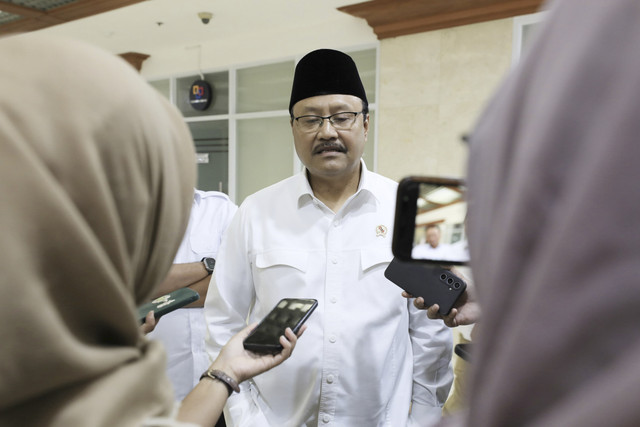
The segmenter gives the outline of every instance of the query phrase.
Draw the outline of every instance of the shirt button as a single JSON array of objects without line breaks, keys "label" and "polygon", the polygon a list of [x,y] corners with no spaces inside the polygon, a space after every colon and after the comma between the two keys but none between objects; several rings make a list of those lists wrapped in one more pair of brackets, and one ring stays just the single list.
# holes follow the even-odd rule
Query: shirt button
[{"label": "shirt button", "polygon": [[337,302],[337,298],[335,297],[331,297],[330,302],[335,304]]},{"label": "shirt button", "polygon": [[334,229],[335,228],[339,227],[339,221],[335,221],[333,224]]},{"label": "shirt button", "polygon": [[334,376],[332,375],[328,375],[327,378],[327,383],[332,384],[334,381]]},{"label": "shirt button", "polygon": [[330,416],[328,415],[324,415],[323,418],[323,422],[325,423],[329,423],[330,421]]},{"label": "shirt button", "polygon": [[337,339],[336,338],[335,336],[331,336],[329,339],[329,340],[331,343],[335,343]]},{"label": "shirt button", "polygon": [[338,259],[334,257],[334,258],[331,259],[331,261],[333,264],[337,264],[338,263]]}]

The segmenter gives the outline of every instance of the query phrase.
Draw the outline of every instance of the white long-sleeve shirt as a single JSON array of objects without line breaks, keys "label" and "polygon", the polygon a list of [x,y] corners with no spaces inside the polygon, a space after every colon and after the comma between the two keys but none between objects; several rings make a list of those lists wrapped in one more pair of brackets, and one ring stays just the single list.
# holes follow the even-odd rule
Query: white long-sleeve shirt
[{"label": "white long-sleeve shirt", "polygon": [[[167,374],[172,383],[176,400],[182,400],[199,381],[201,375],[209,366],[211,362],[205,348],[206,327],[202,308],[182,308],[163,316],[154,330],[148,337],[162,342],[167,353]],[[236,205],[230,201],[227,195],[220,192],[195,190],[188,226],[173,263],[182,263],[199,262],[204,256],[216,258],[223,234],[237,209]]]},{"label": "white long-sleeve shirt", "polygon": [[[291,358],[278,367],[242,384],[242,393],[229,397],[226,414],[228,424],[234,426],[382,426],[429,425],[438,420],[452,380],[450,365],[452,343],[450,331],[439,321],[430,320],[401,295],[401,290],[382,275],[392,257],[391,247],[396,191],[396,182],[367,171],[363,161],[359,189],[336,214],[314,197],[304,172],[265,189],[247,198],[234,218],[223,241],[205,305],[205,312],[209,334],[208,349],[213,358],[231,336],[243,327],[248,314],[250,321],[260,320],[284,297],[316,298],[320,304],[307,322],[308,329],[299,341]],[[408,421],[411,402],[414,423]]]}]

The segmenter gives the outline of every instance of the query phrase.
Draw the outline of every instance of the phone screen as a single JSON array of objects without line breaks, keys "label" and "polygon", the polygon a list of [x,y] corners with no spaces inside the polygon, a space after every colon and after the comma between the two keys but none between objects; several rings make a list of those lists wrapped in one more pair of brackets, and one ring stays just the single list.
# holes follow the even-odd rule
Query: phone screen
[{"label": "phone screen", "polygon": [[296,333],[317,306],[317,301],[314,299],[282,299],[259,324],[244,341],[244,347],[248,350],[260,353],[277,353],[281,351],[282,347],[279,342],[279,337],[284,334],[285,329],[289,327]]},{"label": "phone screen", "polygon": [[469,263],[469,256],[465,225],[467,206],[465,199],[466,186],[461,179],[422,177],[410,177],[402,180],[398,188],[395,223],[392,249],[395,256],[404,261],[419,260],[433,264],[448,265],[465,265]]}]

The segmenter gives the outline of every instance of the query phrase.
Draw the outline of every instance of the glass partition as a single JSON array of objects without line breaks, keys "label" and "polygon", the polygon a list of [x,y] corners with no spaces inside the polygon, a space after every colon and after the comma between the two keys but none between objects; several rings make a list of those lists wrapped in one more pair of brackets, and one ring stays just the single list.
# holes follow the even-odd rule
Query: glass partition
[{"label": "glass partition", "polygon": [[237,106],[236,111],[238,113],[261,112],[279,110],[287,110],[288,107],[294,70],[294,61],[288,61],[279,63],[240,69],[236,72],[236,91],[237,97],[236,102]]},{"label": "glass partition", "polygon": [[356,52],[347,52],[353,59],[358,69],[367,97],[369,104],[376,102],[376,49],[370,49]]},{"label": "glass partition", "polygon": [[238,120],[237,125],[236,190],[236,203],[240,204],[248,195],[288,177],[293,174],[294,154],[293,140],[288,116],[286,117],[278,117]]},{"label": "glass partition", "polygon": [[228,183],[229,171],[228,167],[229,159],[229,151],[228,120],[217,120],[215,121],[208,121],[192,122],[188,124],[194,140],[196,151],[196,162],[198,165],[198,181],[197,188],[201,190],[211,190],[220,191],[228,194],[229,188]]}]

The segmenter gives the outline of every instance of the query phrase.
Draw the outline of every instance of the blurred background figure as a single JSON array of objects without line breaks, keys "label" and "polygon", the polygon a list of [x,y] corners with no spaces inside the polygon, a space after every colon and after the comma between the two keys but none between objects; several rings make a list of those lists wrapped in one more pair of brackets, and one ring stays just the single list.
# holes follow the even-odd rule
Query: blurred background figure
[{"label": "blurred background figure", "polygon": [[210,359],[205,347],[206,329],[203,307],[222,236],[237,209],[236,205],[231,202],[226,194],[220,192],[195,190],[191,207],[190,217],[186,232],[167,277],[160,285],[154,294],[154,298],[185,287],[198,291],[200,299],[184,308],[175,311],[164,316],[149,337],[161,341],[167,352],[167,373],[174,387],[176,399],[182,400],[199,381],[202,373],[210,365]]},{"label": "blurred background figure", "polygon": [[449,244],[440,243],[441,237],[441,228],[436,224],[431,224],[426,226],[425,235],[425,242],[416,245],[412,251],[412,258],[423,259],[449,259],[452,253],[451,249]]},{"label": "blurred background figure", "polygon": [[640,424],[640,407],[636,399],[640,392],[640,280],[640,145],[637,140],[640,133],[640,2],[633,0],[562,0],[551,2],[549,15],[531,49],[492,100],[472,133],[469,167],[469,240],[474,278],[483,315],[475,341],[470,409],[467,426],[634,426]]}]

